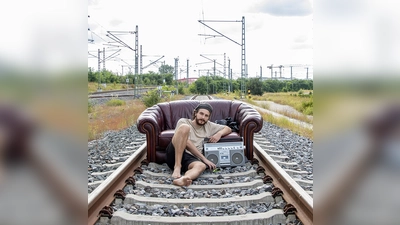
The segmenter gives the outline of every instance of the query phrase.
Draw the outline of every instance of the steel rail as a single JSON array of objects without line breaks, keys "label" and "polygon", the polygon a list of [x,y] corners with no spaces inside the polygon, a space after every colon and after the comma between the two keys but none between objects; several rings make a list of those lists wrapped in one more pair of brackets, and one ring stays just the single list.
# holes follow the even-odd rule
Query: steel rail
[{"label": "steel rail", "polygon": [[122,189],[126,184],[125,182],[127,178],[134,175],[134,169],[141,166],[141,163],[145,157],[147,152],[146,143],[145,143],[137,149],[124,163],[120,165],[114,173],[113,173],[96,188],[88,197],[88,224],[92,225],[95,224],[99,217],[99,213],[104,206],[109,206],[113,202],[114,198],[114,193],[118,190]]},{"label": "steel rail", "polygon": [[283,170],[255,141],[253,142],[254,148],[254,156],[258,159],[260,163],[265,169],[265,174],[271,176],[274,186],[282,190],[283,194],[282,195],[283,199],[288,203],[292,204],[296,209],[296,215],[299,220],[305,225],[309,225],[313,224],[313,201],[312,197]]},{"label": "steel rail", "polygon": [[137,95],[131,94],[120,94],[118,95],[99,95],[89,96],[89,98],[109,98],[124,97],[134,97]]},{"label": "steel rail", "polygon": [[142,88],[136,88],[138,89],[132,88],[124,89],[110,90],[102,91],[92,92],[88,94],[90,95],[95,95],[107,93],[114,93],[130,91],[141,90],[156,89],[156,87],[144,87]]}]

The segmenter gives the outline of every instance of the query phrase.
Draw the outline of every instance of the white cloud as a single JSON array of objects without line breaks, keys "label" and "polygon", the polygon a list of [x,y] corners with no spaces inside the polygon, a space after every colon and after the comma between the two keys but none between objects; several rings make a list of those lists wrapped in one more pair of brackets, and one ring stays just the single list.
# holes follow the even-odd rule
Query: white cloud
[{"label": "white cloud", "polygon": [[[165,63],[174,66],[174,58],[179,57],[179,67],[186,67],[186,59],[190,59],[190,65],[194,68],[211,68],[213,64],[204,64],[195,66],[195,64],[207,61],[200,54],[225,54],[231,61],[233,72],[240,73],[241,55],[241,46],[223,37],[211,38],[198,35],[203,34],[220,35],[199,23],[198,20],[218,20],[241,21],[243,15],[245,18],[246,58],[248,65],[249,76],[254,77],[259,70],[260,65],[266,66],[272,63],[279,64],[286,64],[302,62],[312,63],[312,49],[305,53],[303,48],[295,54],[293,46],[300,48],[301,44],[295,45],[294,38],[302,35],[307,37],[308,42],[303,44],[313,45],[310,36],[312,23],[311,16],[293,17],[280,17],[272,16],[266,13],[253,13],[248,10],[254,5],[256,1],[229,1],[225,0],[217,1],[204,0],[188,1],[181,0],[167,1],[156,0],[142,1],[137,5],[135,1],[117,0],[105,0],[96,2],[95,7],[89,6],[89,26],[93,25],[94,32],[107,40],[109,39],[104,36],[107,30],[134,30],[137,24],[139,28],[139,43],[142,47],[144,55],[164,55]],[[206,24],[235,41],[241,44],[242,22],[213,22]],[[89,45],[89,49],[97,51],[98,48],[102,49],[103,40],[97,37],[97,41]],[[134,52],[123,49],[120,56],[134,62]],[[89,59],[89,66],[97,68],[97,59]],[[126,40],[134,48],[134,35]],[[114,70],[121,70],[121,62],[117,62]],[[142,62],[146,62],[157,57],[144,57]],[[105,66],[109,68],[115,62],[107,61]],[[219,58],[215,55],[216,60],[223,64],[223,57]],[[150,70],[157,71],[156,67]]]},{"label": "white cloud", "polygon": [[259,2],[258,2],[253,6],[250,9],[251,12],[255,12],[266,13],[275,16],[306,16],[312,14],[312,3],[308,0],[267,0]]}]

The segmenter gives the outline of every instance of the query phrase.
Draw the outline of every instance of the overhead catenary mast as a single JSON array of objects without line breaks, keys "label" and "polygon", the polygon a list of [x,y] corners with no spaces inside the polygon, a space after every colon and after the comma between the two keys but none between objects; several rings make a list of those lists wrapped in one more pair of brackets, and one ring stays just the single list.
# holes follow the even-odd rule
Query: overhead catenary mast
[{"label": "overhead catenary mast", "polygon": [[[224,37],[229,40],[241,46],[241,79],[242,77],[241,84],[241,97],[242,99],[245,95],[246,91],[246,82],[247,78],[246,59],[245,38],[245,18],[246,17],[242,16],[242,20],[198,20],[198,23],[199,22],[205,26],[218,34],[218,35],[203,34],[199,34],[200,36],[219,37]],[[220,32],[206,24],[206,23],[210,22],[241,22],[242,24],[241,44],[226,36]]]}]

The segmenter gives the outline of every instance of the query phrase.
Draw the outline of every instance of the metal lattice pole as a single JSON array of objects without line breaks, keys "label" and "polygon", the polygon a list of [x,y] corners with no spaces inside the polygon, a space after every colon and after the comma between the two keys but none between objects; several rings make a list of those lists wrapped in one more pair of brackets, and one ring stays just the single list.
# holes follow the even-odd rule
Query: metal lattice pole
[{"label": "metal lattice pole", "polygon": [[143,63],[142,56],[142,45],[140,45],[140,74],[144,73],[143,72],[143,68],[142,61]]},{"label": "metal lattice pole", "polygon": [[175,76],[176,86],[177,94],[179,94],[178,85],[178,64],[179,58],[175,58]]},{"label": "metal lattice pole", "polygon": [[105,65],[105,60],[106,62],[105,57],[105,49],[103,46],[103,70],[104,72],[106,68]]},{"label": "metal lattice pole", "polygon": [[100,52],[101,52],[99,48],[98,51],[98,69],[99,75],[98,86],[98,90],[100,89],[101,77],[101,72],[100,67],[101,63]]},{"label": "metal lattice pole", "polygon": [[186,70],[187,74],[187,85],[186,86],[190,85],[189,84],[189,59],[187,59],[187,70],[186,68],[187,72]]},{"label": "metal lattice pole", "polygon": [[242,33],[241,58],[241,72],[242,82],[241,95],[244,96],[246,92],[246,83],[245,81],[247,77],[246,74],[246,64],[245,47],[245,18],[243,15],[242,20]]},{"label": "metal lattice pole", "polygon": [[234,91],[232,89],[232,76],[230,66],[230,60],[228,57],[228,77],[229,81],[228,88],[228,92]]},{"label": "metal lattice pole", "polygon": [[[197,21],[217,33],[219,35],[203,34],[198,34],[202,36],[217,37],[224,37],[229,40],[241,46],[241,76],[242,80],[241,87],[241,97],[245,95],[246,89],[246,82],[247,78],[246,69],[246,64],[245,43],[245,18],[246,17],[242,16],[242,20],[233,21],[209,20],[199,20]],[[241,22],[242,24],[242,40],[241,44],[235,41],[218,31],[211,27],[204,23],[206,22]]]}]

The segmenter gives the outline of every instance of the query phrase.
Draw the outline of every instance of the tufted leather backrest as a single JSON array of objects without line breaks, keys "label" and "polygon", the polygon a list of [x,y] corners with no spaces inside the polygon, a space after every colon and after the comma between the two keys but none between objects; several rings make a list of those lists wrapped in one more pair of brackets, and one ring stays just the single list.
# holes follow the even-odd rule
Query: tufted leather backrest
[{"label": "tufted leather backrest", "polygon": [[160,103],[155,107],[159,107],[158,113],[162,117],[157,118],[162,125],[161,130],[168,130],[175,129],[177,123],[180,118],[188,118],[192,120],[193,112],[197,105],[201,102],[207,102],[213,107],[213,111],[210,118],[210,121],[215,122],[215,120],[226,119],[224,118],[231,117],[234,122],[238,117],[238,110],[242,103],[228,100],[213,100],[199,101],[195,100],[187,101],[182,101],[178,100],[169,102]]}]

